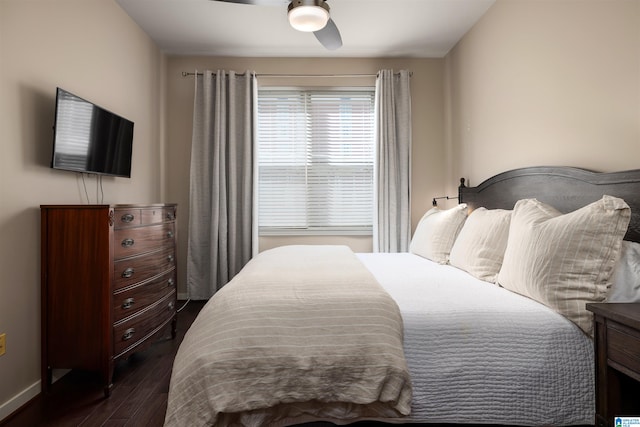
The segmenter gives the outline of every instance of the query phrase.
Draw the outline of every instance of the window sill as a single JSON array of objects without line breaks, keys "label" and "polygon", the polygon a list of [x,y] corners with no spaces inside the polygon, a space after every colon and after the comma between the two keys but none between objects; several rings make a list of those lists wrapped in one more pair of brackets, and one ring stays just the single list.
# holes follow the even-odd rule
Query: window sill
[{"label": "window sill", "polygon": [[258,234],[261,236],[348,236],[372,236],[373,234],[371,229],[360,230],[346,229],[316,230],[310,230],[306,229],[302,230],[290,229],[284,230],[281,229],[277,230],[260,230]]}]

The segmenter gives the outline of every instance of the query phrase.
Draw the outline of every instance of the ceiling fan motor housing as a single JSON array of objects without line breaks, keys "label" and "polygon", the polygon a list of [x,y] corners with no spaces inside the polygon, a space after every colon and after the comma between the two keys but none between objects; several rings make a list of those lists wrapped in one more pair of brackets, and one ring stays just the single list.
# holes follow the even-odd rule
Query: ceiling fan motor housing
[{"label": "ceiling fan motor housing", "polygon": [[287,8],[289,12],[294,8],[301,6],[316,6],[325,9],[328,13],[330,9],[329,5],[327,4],[325,0],[292,0]]},{"label": "ceiling fan motor housing", "polygon": [[315,32],[325,27],[329,19],[329,5],[323,0],[292,0],[288,7],[288,15],[290,23],[296,30],[308,32]]}]

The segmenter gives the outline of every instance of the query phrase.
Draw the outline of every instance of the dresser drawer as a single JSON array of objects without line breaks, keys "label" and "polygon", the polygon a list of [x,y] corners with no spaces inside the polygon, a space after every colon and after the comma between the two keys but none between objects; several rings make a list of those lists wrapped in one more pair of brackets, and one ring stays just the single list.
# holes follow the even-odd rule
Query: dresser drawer
[{"label": "dresser drawer", "polygon": [[175,302],[175,291],[173,291],[161,300],[142,311],[138,315],[128,318],[124,321],[114,324],[113,330],[114,336],[114,358],[118,356],[141,343],[147,337],[154,332],[161,325],[173,317],[176,311]]},{"label": "dresser drawer", "polygon": [[607,357],[609,361],[619,365],[629,370],[633,377],[640,378],[640,332],[627,327],[610,323],[607,328]]},{"label": "dresser drawer", "polygon": [[120,229],[114,231],[114,257],[118,259],[133,256],[167,245],[174,241],[175,227],[175,223],[171,222],[152,226]]},{"label": "dresser drawer", "polygon": [[175,249],[173,243],[164,249],[159,251],[146,253],[140,256],[114,261],[114,291],[146,280],[147,280],[162,272],[167,271],[175,267]]},{"label": "dresser drawer", "polygon": [[131,208],[131,209],[125,208],[120,209],[114,209],[114,221],[115,229],[125,228],[126,227],[138,226],[142,224],[142,217],[140,213],[140,209]]},{"label": "dresser drawer", "polygon": [[120,292],[114,293],[114,320],[117,322],[136,313],[159,300],[176,289],[176,278],[174,269],[157,278],[151,280],[130,288],[127,288]]},{"label": "dresser drawer", "polygon": [[169,222],[175,220],[175,212],[174,208],[168,207],[160,207],[156,209],[143,209],[141,212],[141,218],[142,224],[152,224],[165,222]]}]

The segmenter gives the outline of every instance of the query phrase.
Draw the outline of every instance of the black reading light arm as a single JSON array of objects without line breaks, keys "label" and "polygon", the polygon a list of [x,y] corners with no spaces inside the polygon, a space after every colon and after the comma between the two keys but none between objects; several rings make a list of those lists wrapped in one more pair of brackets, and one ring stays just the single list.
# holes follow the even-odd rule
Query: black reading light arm
[{"label": "black reading light arm", "polygon": [[[433,207],[437,207],[437,200],[445,199],[448,200],[459,200],[459,196],[454,197],[450,196],[441,196],[439,197],[434,197],[432,200],[432,205]],[[466,187],[465,182],[465,178],[460,178],[460,186],[458,187],[462,188]]]}]

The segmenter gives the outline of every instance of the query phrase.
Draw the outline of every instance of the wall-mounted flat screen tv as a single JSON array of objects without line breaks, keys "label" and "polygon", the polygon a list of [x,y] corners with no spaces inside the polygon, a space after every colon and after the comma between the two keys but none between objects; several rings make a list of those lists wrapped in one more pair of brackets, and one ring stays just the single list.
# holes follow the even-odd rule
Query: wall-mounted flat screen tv
[{"label": "wall-mounted flat screen tv", "polygon": [[71,171],[125,177],[131,177],[131,166],[134,123],[95,104],[58,87],[56,97],[53,152],[51,168]]}]

